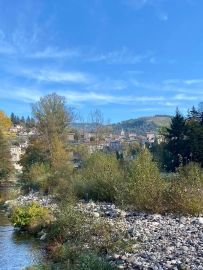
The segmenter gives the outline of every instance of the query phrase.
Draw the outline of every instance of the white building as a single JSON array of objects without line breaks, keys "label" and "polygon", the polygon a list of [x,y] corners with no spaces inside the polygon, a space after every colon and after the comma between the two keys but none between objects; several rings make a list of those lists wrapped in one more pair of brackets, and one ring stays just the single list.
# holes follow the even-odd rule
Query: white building
[{"label": "white building", "polygon": [[11,159],[14,167],[16,170],[21,171],[22,169],[22,165],[21,167],[18,163],[20,160],[21,156],[24,152],[22,150],[20,146],[11,146],[10,151],[11,155]]},{"label": "white building", "polygon": [[156,138],[154,133],[147,132],[149,133],[146,134],[147,140],[149,143],[154,143]]}]

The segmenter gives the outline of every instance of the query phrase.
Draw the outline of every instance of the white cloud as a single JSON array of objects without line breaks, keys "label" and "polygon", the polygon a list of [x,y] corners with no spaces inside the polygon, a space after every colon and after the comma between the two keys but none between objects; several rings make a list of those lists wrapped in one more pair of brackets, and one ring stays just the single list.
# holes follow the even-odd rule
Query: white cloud
[{"label": "white cloud", "polygon": [[94,83],[87,86],[86,89],[92,91],[108,91],[117,90],[115,91],[123,90],[127,88],[129,84],[128,81],[124,80],[117,80],[109,79],[105,79],[103,80],[96,80],[98,81]]},{"label": "white cloud", "polygon": [[174,96],[175,101],[176,100],[185,101],[194,101],[198,100],[198,98],[195,94],[195,96],[190,96],[183,94],[178,94]]},{"label": "white cloud", "polygon": [[81,83],[89,83],[92,79],[92,77],[88,74],[81,72],[68,71],[50,70],[43,69],[41,70],[35,70],[23,69],[25,70],[21,70],[20,73],[21,74],[26,77],[40,81],[51,82],[58,82],[58,83],[62,82]]},{"label": "white cloud", "polygon": [[96,92],[87,92],[67,91],[58,91],[67,98],[67,101],[72,103],[73,105],[76,101],[76,103],[85,102],[94,102],[106,104],[113,104],[128,105],[138,103],[136,102],[148,103],[160,101],[164,101],[165,99],[164,97],[160,96],[153,97],[149,96],[133,96],[129,95],[123,96],[104,94],[100,94]]},{"label": "white cloud", "polygon": [[43,92],[35,89],[33,88],[29,88],[10,86],[11,87],[6,86],[8,87],[2,88],[0,89],[0,93],[1,99],[6,99],[17,100],[21,102],[28,103],[30,103],[38,101],[43,94]]},{"label": "white cloud", "polygon": [[70,58],[79,57],[81,53],[80,52],[78,49],[72,49],[68,48],[64,50],[61,50],[57,48],[53,47],[48,47],[41,51],[37,51],[29,54],[26,56],[33,58],[39,59],[43,59],[50,58],[48,59],[61,58]]},{"label": "white cloud", "polygon": [[105,62],[109,64],[135,64],[143,62],[150,62],[150,58],[151,60],[153,56],[153,53],[152,52],[148,52],[139,54],[135,54],[134,52],[129,50],[127,47],[123,47],[122,49],[116,51],[112,51],[105,53],[97,54],[99,53],[93,54],[91,54],[85,58],[84,57],[84,61],[93,62]]}]

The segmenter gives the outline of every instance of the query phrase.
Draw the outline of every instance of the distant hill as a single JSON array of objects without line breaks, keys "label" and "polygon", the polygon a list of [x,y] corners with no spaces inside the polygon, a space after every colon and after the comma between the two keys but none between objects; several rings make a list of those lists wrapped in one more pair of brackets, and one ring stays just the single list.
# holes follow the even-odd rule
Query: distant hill
[{"label": "distant hill", "polygon": [[166,115],[154,115],[156,116],[146,117],[142,117],[135,119],[126,120],[112,125],[113,129],[114,132],[117,133],[121,131],[123,129],[124,131],[133,132],[134,132],[139,135],[143,135],[147,133],[145,132],[154,132],[156,133],[160,127],[169,127],[171,122],[171,118],[173,117]]},{"label": "distant hill", "polygon": [[[170,126],[171,118],[173,117],[166,115],[154,115],[156,116],[146,117],[142,117],[134,119],[127,120],[114,124],[111,125],[113,130],[113,133],[120,133],[123,128],[125,130],[124,131],[137,133],[135,134],[140,135],[145,135],[147,131],[148,132],[154,132],[156,133],[160,127],[168,127]],[[74,123],[73,122],[72,127],[79,130],[84,130],[87,132],[93,131],[94,129],[94,124],[90,123]]]}]

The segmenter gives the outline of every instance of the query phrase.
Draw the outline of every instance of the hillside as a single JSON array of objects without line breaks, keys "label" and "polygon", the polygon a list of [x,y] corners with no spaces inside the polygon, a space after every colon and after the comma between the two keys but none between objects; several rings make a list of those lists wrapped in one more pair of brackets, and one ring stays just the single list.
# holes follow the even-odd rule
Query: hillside
[{"label": "hillside", "polygon": [[113,131],[117,133],[118,132],[119,132],[123,129],[126,131],[130,132],[134,132],[138,134],[139,135],[143,135],[147,133],[145,132],[157,132],[160,127],[169,127],[170,125],[171,120],[171,116],[165,115],[154,115],[156,116],[146,117],[142,117],[135,119],[126,120],[113,125]]},{"label": "hillside", "polygon": [[[156,116],[142,117],[123,121],[118,123],[112,124],[113,133],[120,133],[122,129],[129,132],[134,132],[138,135],[145,135],[147,131],[148,132],[157,132],[160,127],[169,127],[170,125],[171,120],[171,116],[165,115],[154,115]],[[94,130],[94,124],[90,123],[74,123],[73,122],[72,127],[79,130],[84,130],[88,132]]]}]

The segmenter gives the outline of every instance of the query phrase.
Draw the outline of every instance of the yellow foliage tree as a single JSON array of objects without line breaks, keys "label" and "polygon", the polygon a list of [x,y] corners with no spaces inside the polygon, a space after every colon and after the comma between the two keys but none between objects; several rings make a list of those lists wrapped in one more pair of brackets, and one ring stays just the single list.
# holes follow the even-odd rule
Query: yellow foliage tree
[{"label": "yellow foliage tree", "polygon": [[9,130],[12,124],[11,119],[8,117],[6,115],[3,111],[0,111],[0,130],[6,135],[8,135]]}]

